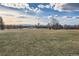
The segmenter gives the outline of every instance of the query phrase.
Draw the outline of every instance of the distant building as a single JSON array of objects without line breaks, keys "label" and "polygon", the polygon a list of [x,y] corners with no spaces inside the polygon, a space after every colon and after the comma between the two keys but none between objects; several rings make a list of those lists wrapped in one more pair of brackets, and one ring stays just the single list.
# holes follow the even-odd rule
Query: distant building
[{"label": "distant building", "polygon": [[4,25],[2,17],[0,17],[0,29],[3,30],[4,29]]}]

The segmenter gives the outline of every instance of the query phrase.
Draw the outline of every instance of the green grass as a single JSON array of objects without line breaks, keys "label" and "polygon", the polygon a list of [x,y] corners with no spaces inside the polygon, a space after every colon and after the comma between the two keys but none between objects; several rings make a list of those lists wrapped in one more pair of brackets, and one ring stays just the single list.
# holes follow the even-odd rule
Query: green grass
[{"label": "green grass", "polygon": [[32,56],[65,56],[63,55],[68,56],[66,55],[71,56],[75,56],[79,55],[79,30],[54,30],[39,29],[35,30],[8,30],[0,31],[0,55],[3,56],[11,56],[9,55],[14,56],[29,56],[27,55]]}]

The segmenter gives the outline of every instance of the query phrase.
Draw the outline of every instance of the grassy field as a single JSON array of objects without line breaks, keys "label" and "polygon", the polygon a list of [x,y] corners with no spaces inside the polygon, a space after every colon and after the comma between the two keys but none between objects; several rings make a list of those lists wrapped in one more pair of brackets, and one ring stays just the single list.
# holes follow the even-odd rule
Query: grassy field
[{"label": "grassy field", "polygon": [[62,56],[60,55],[65,56],[63,55],[67,56],[68,54],[68,56],[75,55],[73,56],[79,55],[79,30],[54,30],[39,29],[35,30],[6,30],[0,31],[0,55],[7,56],[7,55],[10,56],[10,55],[15,56],[29,56],[27,55],[32,56]]}]

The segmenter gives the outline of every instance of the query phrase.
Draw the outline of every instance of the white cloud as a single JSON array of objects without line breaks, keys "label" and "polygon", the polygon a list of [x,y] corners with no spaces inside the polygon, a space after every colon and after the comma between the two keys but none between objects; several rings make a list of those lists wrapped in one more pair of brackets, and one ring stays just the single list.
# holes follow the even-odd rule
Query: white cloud
[{"label": "white cloud", "polygon": [[62,16],[63,20],[64,19],[68,18],[68,16]]},{"label": "white cloud", "polygon": [[79,16],[76,16],[76,19],[79,19]]},{"label": "white cloud", "polygon": [[51,3],[50,6],[55,10],[57,10],[61,12],[63,11],[66,12],[79,11],[79,3]]},{"label": "white cloud", "polygon": [[40,8],[50,8],[50,5],[48,5],[50,4],[46,5],[41,4],[37,6]]},{"label": "white cloud", "polygon": [[47,5],[44,7],[49,8],[50,8],[50,5]]},{"label": "white cloud", "polygon": [[0,4],[8,7],[19,8],[26,8],[24,7],[28,6],[28,4],[22,3],[2,3]]},{"label": "white cloud", "polygon": [[51,19],[52,18],[51,14],[49,17],[48,15],[48,19]]},{"label": "white cloud", "polygon": [[51,22],[50,18],[53,17],[57,20],[58,20],[58,22],[62,25],[66,25],[64,24],[71,25],[75,25],[79,24],[79,16],[48,16],[48,17],[50,21],[49,21],[51,24],[52,20]]},{"label": "white cloud", "polygon": [[42,13],[42,10],[36,7],[37,8],[33,8],[28,5],[30,4],[26,4],[25,11],[27,13],[31,14],[35,14]]},{"label": "white cloud", "polygon": [[37,14],[44,12],[40,9],[39,9],[35,12],[37,13],[39,13]]},{"label": "white cloud", "polygon": [[43,11],[41,9],[37,8],[28,8],[30,9],[26,10],[26,13],[31,14],[31,15],[34,14],[40,15]]},{"label": "white cloud", "polygon": [[[35,19],[35,16],[27,14],[30,13],[34,14],[38,14],[42,13],[42,10],[39,8],[32,8],[28,5],[30,4],[26,4],[20,5],[16,3],[14,4],[10,3],[12,4],[6,3],[2,3],[4,4],[0,4],[7,7],[18,8],[27,8],[23,11],[27,12],[24,14],[23,12],[22,14],[16,11],[17,10],[8,9],[4,7],[3,10],[1,7],[0,10],[0,16],[2,16],[5,22],[5,24],[35,24],[35,21],[38,19]],[[44,23],[42,21],[39,22]],[[20,21],[22,22],[19,22]]]},{"label": "white cloud", "polygon": [[38,8],[36,8],[31,10],[31,11],[35,13],[41,13],[43,11]]},{"label": "white cloud", "polygon": [[64,5],[66,4],[62,3],[50,3],[51,8],[54,8],[52,9],[57,10],[61,12],[62,11],[64,10],[62,10]]},{"label": "white cloud", "polygon": [[37,6],[40,8],[44,8],[44,5],[41,4]]},{"label": "white cloud", "polygon": [[[39,8],[34,8],[30,7],[28,3],[1,3],[1,5],[8,7],[10,7],[20,9],[20,8],[24,9],[25,14],[29,14],[27,13],[32,14],[38,14],[42,13],[42,10]],[[47,6],[46,6],[47,8],[49,7]]]}]

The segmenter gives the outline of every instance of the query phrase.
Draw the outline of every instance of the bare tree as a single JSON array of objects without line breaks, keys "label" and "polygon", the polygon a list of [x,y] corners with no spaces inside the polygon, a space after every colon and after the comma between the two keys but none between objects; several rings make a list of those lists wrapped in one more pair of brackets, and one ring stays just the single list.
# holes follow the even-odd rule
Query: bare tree
[{"label": "bare tree", "polygon": [[[48,18],[49,20],[49,24],[48,22],[49,26],[49,30],[50,29],[54,28],[52,27],[56,28],[57,27],[59,23],[57,19],[56,20],[53,16],[49,16]],[[56,25],[57,25],[57,26],[56,27]]]}]

